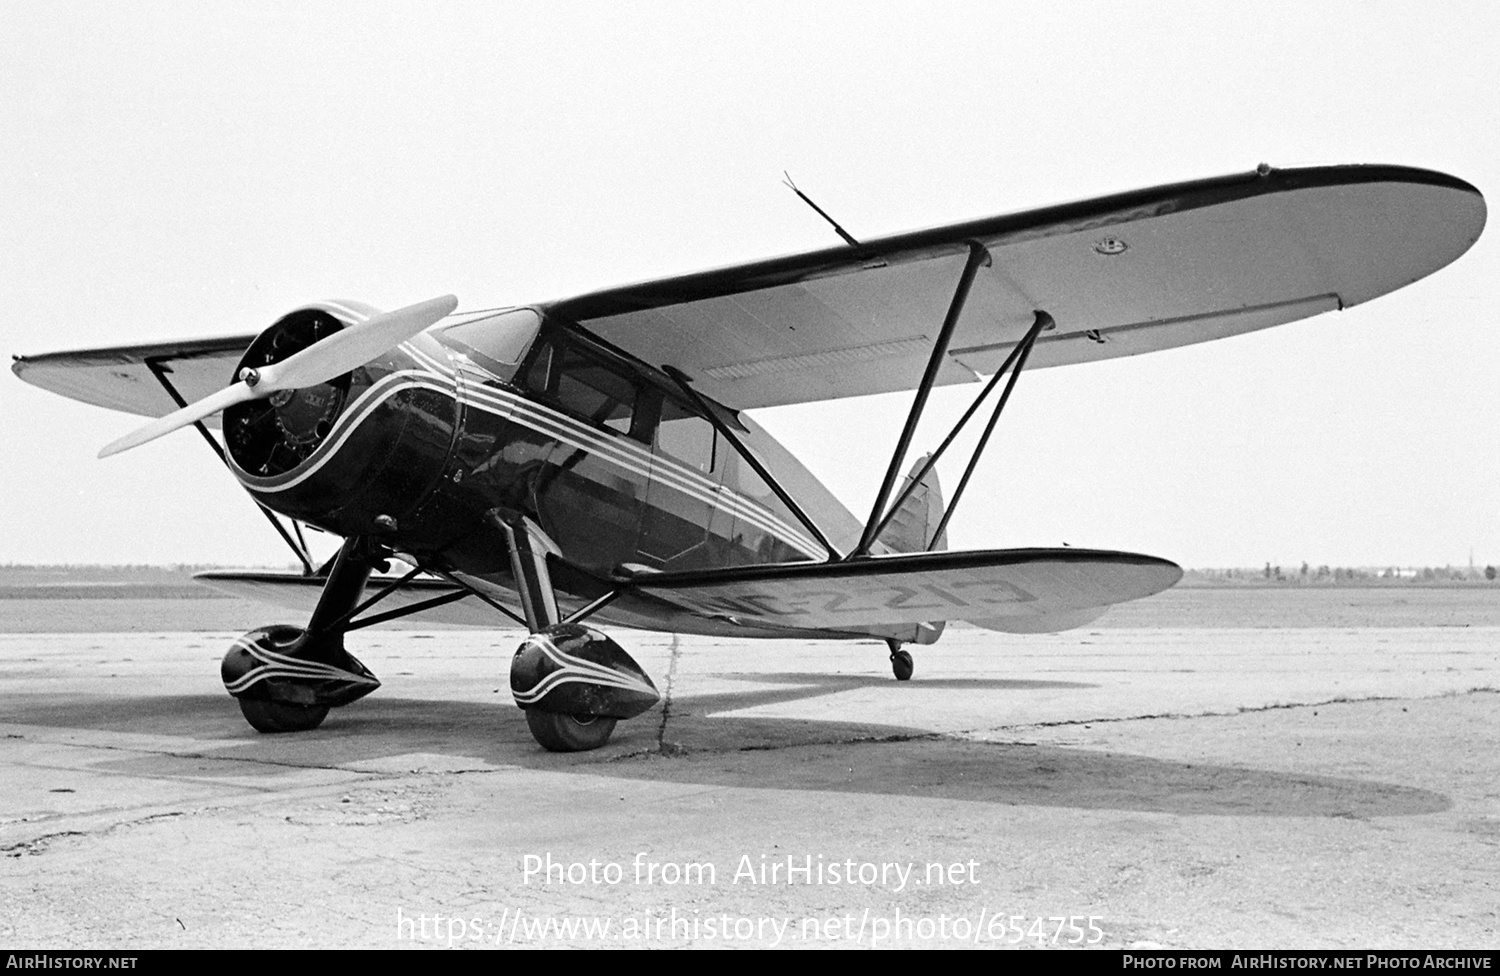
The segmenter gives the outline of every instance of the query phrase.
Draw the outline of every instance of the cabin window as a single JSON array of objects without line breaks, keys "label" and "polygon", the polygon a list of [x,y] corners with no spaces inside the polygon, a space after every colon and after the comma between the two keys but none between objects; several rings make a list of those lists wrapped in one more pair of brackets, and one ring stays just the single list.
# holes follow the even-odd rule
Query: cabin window
[{"label": "cabin window", "polygon": [[551,381],[555,346],[550,342],[546,342],[538,347],[525,376],[525,385],[527,389],[540,394],[550,394],[553,389]]},{"label": "cabin window", "polygon": [[526,384],[529,389],[547,395],[563,408],[623,434],[630,432],[637,394],[636,385],[626,376],[576,346],[552,342],[537,351],[526,373]]},{"label": "cabin window", "polygon": [[705,473],[715,470],[717,435],[715,428],[709,420],[691,411],[685,406],[667,397],[662,404],[661,415],[655,434],[655,446],[665,455]]}]

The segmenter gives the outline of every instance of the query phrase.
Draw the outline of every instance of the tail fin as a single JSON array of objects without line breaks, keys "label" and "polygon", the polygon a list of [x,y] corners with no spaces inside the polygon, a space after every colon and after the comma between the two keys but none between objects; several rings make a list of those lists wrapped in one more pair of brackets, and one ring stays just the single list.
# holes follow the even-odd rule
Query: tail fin
[{"label": "tail fin", "polygon": [[[878,539],[896,552],[944,551],[947,547],[946,530],[935,541],[931,538],[944,513],[944,503],[936,468],[932,468],[897,510]],[[905,479],[900,490],[904,491],[928,459],[925,455],[917,461]]]}]

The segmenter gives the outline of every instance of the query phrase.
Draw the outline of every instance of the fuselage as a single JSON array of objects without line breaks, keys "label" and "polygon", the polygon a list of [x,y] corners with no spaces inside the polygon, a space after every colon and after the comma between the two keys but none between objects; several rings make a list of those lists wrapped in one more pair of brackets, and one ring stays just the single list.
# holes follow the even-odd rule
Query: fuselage
[{"label": "fuselage", "polygon": [[[332,383],[228,410],[223,423],[235,474],[255,497],[273,510],[342,536],[371,535],[427,567],[507,592],[513,586],[503,521],[520,515],[532,519],[560,550],[561,564],[553,574],[561,596],[587,600],[602,594],[623,572],[676,571],[828,559],[830,552],[783,502],[723,432],[724,426],[794,498],[835,547],[846,548],[858,537],[859,523],[806,469],[747,417],[689,396],[665,373],[620,354],[568,323],[549,320],[541,309],[518,308],[442,324]],[[351,303],[330,303],[289,316],[255,342],[242,365],[275,360],[372,310]],[[628,603],[613,613],[619,623],[661,626],[659,608],[649,608],[641,621]]]}]

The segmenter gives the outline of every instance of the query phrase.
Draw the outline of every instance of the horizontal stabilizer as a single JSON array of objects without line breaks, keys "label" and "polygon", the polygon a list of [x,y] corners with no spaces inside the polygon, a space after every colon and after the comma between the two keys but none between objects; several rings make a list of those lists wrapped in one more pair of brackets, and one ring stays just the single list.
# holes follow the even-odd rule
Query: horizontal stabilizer
[{"label": "horizontal stabilizer", "polygon": [[1081,613],[1154,594],[1178,582],[1183,571],[1171,561],[1138,554],[1065,548],[943,552],[877,556],[847,562],[780,564],[703,572],[639,575],[631,581],[637,589],[699,614],[746,624],[843,631],[879,626],[954,620],[977,620],[995,630],[999,621],[1015,622],[1006,628],[1021,632],[1048,632],[1069,619],[1086,622]]}]

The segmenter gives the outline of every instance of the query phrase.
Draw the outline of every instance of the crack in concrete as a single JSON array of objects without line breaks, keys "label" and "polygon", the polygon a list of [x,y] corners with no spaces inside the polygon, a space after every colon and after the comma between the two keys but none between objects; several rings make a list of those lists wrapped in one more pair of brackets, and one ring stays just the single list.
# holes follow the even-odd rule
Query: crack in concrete
[{"label": "crack in concrete", "polygon": [[[84,744],[41,737],[36,741],[51,745],[59,745],[91,750],[128,753],[144,757],[167,757],[181,759],[197,759],[215,762],[231,762],[264,765],[286,768],[360,773],[364,775],[380,775],[345,766],[294,762],[280,760],[215,754],[204,752],[182,752],[169,749],[154,749],[136,745],[120,745],[105,743],[90,743]],[[73,769],[66,766],[46,766],[35,764],[38,768]],[[185,778],[176,776],[155,777],[173,781]],[[242,743],[228,743],[223,748],[236,748]],[[23,738],[23,736],[7,736],[7,738]],[[111,771],[99,771],[107,774]]]},{"label": "crack in concrete", "polygon": [[68,830],[41,835],[37,837],[0,848],[0,853],[7,857],[16,858],[29,855],[35,856],[43,853],[52,840],[65,837],[87,836],[87,832]]},{"label": "crack in concrete", "polygon": [[638,749],[616,755],[601,756],[594,760],[587,760],[579,765],[606,764],[615,763],[648,756],[660,755],[660,751],[659,747]]},{"label": "crack in concrete", "polygon": [[120,829],[137,826],[159,820],[170,819],[189,815],[189,811],[179,810],[152,814],[132,820],[128,820],[110,824],[102,828],[98,833],[107,834]]},{"label": "crack in concrete", "polygon": [[780,743],[769,743],[713,748],[690,749],[679,745],[664,752],[659,748],[639,749],[601,759],[600,764],[618,763],[641,758],[658,758],[664,754],[673,756],[695,753],[720,755],[738,752],[772,752],[784,750],[830,746],[894,743],[943,739],[952,737],[948,733],[928,732],[917,732],[906,734],[873,735]]},{"label": "crack in concrete", "polygon": [[784,749],[836,745],[856,745],[901,743],[952,738],[953,734],[936,732],[918,733],[858,736],[817,741],[776,744],[763,744],[742,746],[734,750],[740,752],[773,751]]},{"label": "crack in concrete", "polygon": [[673,633],[670,648],[670,660],[668,672],[665,682],[666,688],[663,696],[661,720],[659,724],[657,736],[657,752],[667,752],[667,745],[665,738],[666,729],[670,718],[673,688],[681,651],[681,640],[679,634]]},{"label": "crack in concrete", "polygon": [[[167,750],[162,751],[143,749],[139,747],[100,744],[84,747],[92,750],[129,753],[142,757],[163,757],[179,759],[193,759],[216,763],[236,763],[292,769],[347,772],[369,777],[385,777],[393,774],[374,772],[349,766],[306,763],[197,752],[185,753]],[[124,775],[175,782],[198,782],[202,780],[202,776],[184,775],[153,775],[94,768],[90,767],[87,771],[94,774],[107,776]],[[80,772],[76,767],[34,763],[29,765],[33,768]],[[237,788],[254,789],[265,789],[254,785],[234,784]]]},{"label": "crack in concrete", "polygon": [[993,726],[955,731],[947,735],[956,736],[1003,730],[1017,730],[1157,720],[1176,720],[1212,717],[1234,717],[1238,715],[1322,707],[1337,704],[1351,704],[1386,701],[1427,701],[1479,693],[1495,693],[1496,689],[1486,686],[1425,696],[1387,696],[1375,695],[1360,697],[1340,696],[1313,702],[1278,703],[1257,706],[1239,706],[1233,711],[1206,711],[1194,713],[1160,713],[1115,717],[1072,719]]},{"label": "crack in concrete", "polygon": [[43,854],[53,840],[68,837],[87,837],[93,835],[107,835],[119,830],[165,819],[187,816],[189,811],[170,811],[161,813],[151,814],[135,819],[109,823],[92,830],[65,830],[44,834],[33,838],[0,848],[0,855],[16,858],[28,855],[34,856]]},{"label": "crack in concrete", "polygon": [[[367,776],[380,777],[394,775],[381,772],[373,772],[336,764],[301,763],[281,760],[199,753],[160,752],[148,754],[183,759],[198,759],[213,762],[227,762],[269,766],[281,768],[346,772]],[[185,777],[192,780],[196,777]]]},{"label": "crack in concrete", "polygon": [[[1211,717],[1233,717],[1243,714],[1322,707],[1335,704],[1353,704],[1383,701],[1411,701],[1434,700],[1479,693],[1500,693],[1500,689],[1484,687],[1420,697],[1372,696],[1358,698],[1339,696],[1318,702],[1298,703],[1279,703],[1261,706],[1242,706],[1231,712],[1161,713],[1120,717],[1066,720],[986,727],[945,732],[920,732],[854,736],[812,741],[754,744],[715,749],[686,749],[679,746],[671,754],[694,752],[721,754],[733,752],[767,752],[823,746],[849,746],[950,740],[969,741],[965,736],[1002,730],[1020,730],[1168,719],[1189,719]],[[637,750],[601,759],[602,763],[613,763],[661,755],[666,718],[664,714],[656,748]],[[973,744],[991,746],[1037,747],[1035,742],[983,740]]]}]

